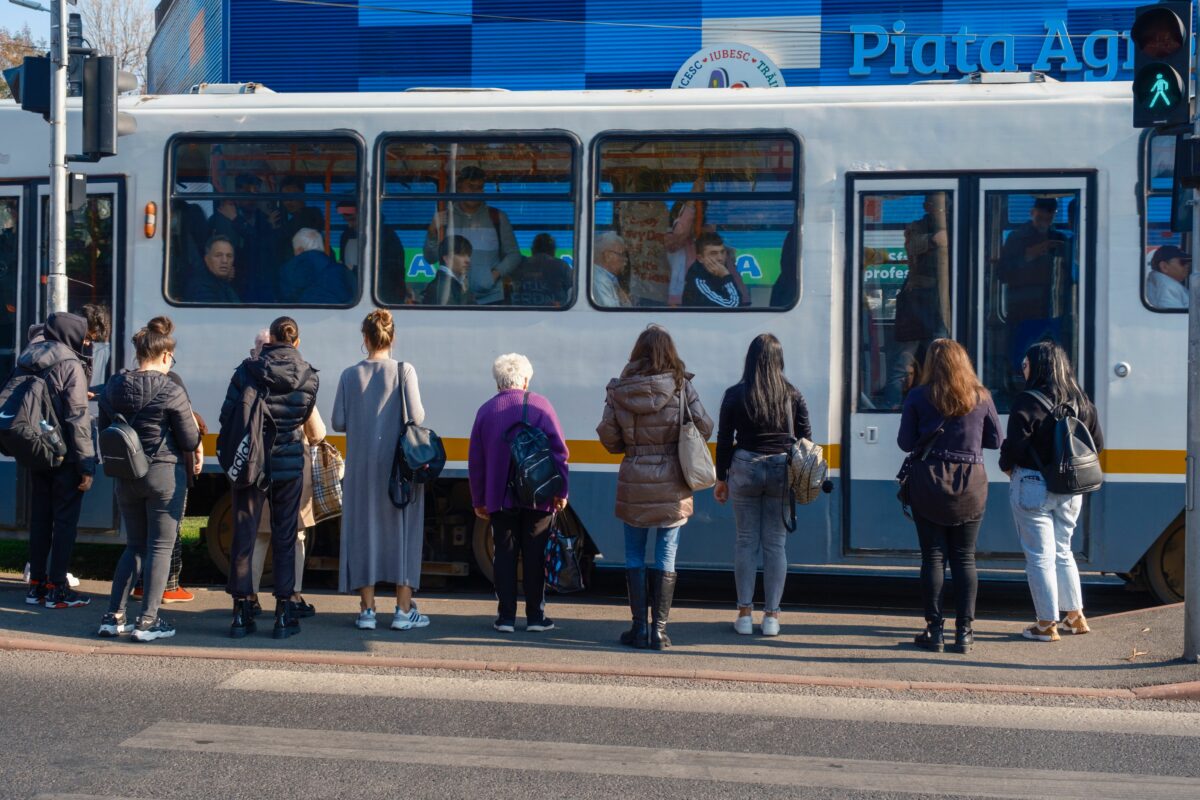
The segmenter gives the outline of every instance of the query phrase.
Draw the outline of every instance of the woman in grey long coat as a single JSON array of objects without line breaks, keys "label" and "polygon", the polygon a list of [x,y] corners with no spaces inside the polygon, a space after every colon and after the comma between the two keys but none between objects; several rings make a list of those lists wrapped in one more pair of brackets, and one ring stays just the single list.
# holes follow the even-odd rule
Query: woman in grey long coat
[{"label": "woman in grey long coat", "polygon": [[397,631],[428,626],[429,618],[419,612],[411,596],[419,588],[423,542],[423,486],[414,484],[412,501],[402,510],[395,507],[389,498],[388,483],[394,451],[402,428],[402,395],[408,421],[420,424],[424,419],[416,372],[410,364],[400,364],[389,355],[396,331],[390,311],[376,310],[367,315],[361,327],[367,357],[341,374],[332,419],[333,430],[347,433],[340,559],[339,590],[359,592],[361,609],[355,625],[361,629],[375,629],[375,586],[378,581],[396,584],[396,607],[391,627]]}]

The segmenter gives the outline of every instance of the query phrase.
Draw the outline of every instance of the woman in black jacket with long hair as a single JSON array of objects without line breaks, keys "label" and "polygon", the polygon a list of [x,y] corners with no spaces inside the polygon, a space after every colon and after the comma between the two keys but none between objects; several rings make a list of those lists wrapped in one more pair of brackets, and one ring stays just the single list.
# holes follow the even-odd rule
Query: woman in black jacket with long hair
[{"label": "woman in black jacket with long hair", "polygon": [[[132,337],[139,368],[119,373],[107,383],[99,399],[100,429],[106,429],[118,415],[135,430],[150,464],[147,474],[137,479],[116,479],[116,495],[128,541],[114,575],[108,611],[104,616],[97,634],[110,637],[131,631],[133,640],[147,641],[174,636],[174,628],[158,614],[185,505],[189,464],[185,455],[199,447],[200,436],[187,395],[167,374],[175,364],[172,320],[157,316]],[[144,574],[143,612],[135,625],[126,621],[126,608],[133,583]]]},{"label": "woman in black jacket with long hair", "polygon": [[259,523],[265,501],[269,500],[271,517],[274,590],[276,600],[274,638],[286,638],[299,632],[298,609],[291,603],[295,581],[294,555],[303,482],[303,466],[308,454],[302,428],[314,409],[319,384],[316,370],[299,354],[299,327],[292,317],[278,317],[270,326],[270,339],[257,356],[243,361],[233,375],[220,415],[221,428],[229,425],[247,387],[256,386],[262,393],[273,424],[274,437],[269,458],[270,485],[265,489],[255,486],[231,488],[235,525],[227,590],[234,598],[234,615],[229,635],[238,639],[257,629],[249,596],[253,595],[252,558]]}]

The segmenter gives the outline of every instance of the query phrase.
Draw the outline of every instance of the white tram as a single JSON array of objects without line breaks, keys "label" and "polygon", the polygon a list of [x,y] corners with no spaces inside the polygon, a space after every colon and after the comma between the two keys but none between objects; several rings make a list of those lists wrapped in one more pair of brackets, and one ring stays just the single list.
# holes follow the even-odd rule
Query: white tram
[{"label": "white tram", "polygon": [[[88,203],[69,217],[71,303],[105,302],[115,311],[110,369],[130,364],[129,335],[149,318],[166,312],[178,324],[178,366],[199,412],[214,425],[229,376],[260,329],[284,312],[300,322],[302,353],[323,372],[319,407],[328,419],[339,371],[361,357],[359,325],[366,311],[382,303],[398,314],[397,357],[417,366],[430,425],[445,438],[451,460],[427,512],[427,558],[433,571],[460,573],[476,560],[486,571],[486,531],[475,529],[464,485],[466,442],[476,407],[493,392],[489,365],[499,352],[523,351],[535,365],[534,387],[554,402],[569,440],[572,468],[571,508],[601,566],[621,567],[621,526],[613,517],[616,460],[601,449],[594,432],[608,379],[619,372],[637,333],[652,320],[669,328],[714,419],[725,387],[738,380],[746,345],[757,332],[772,331],[784,342],[789,376],[807,397],[816,437],[830,457],[833,492],[799,511],[800,530],[788,540],[792,570],[903,568],[917,564],[916,537],[894,500],[899,391],[912,350],[896,326],[896,298],[909,272],[911,227],[933,214],[943,237],[939,311],[948,333],[966,344],[1003,415],[1019,384],[1020,349],[1047,335],[1067,346],[1100,412],[1107,439],[1105,488],[1088,499],[1078,557],[1086,572],[1141,576],[1163,600],[1182,592],[1186,315],[1146,301],[1148,254],[1161,244],[1187,245],[1171,228],[1172,142],[1133,130],[1126,84],[1045,82],[1009,75],[1003,83],[729,91],[415,92],[392,94],[211,94],[124,98],[121,108],[137,118],[137,133],[120,140],[120,156],[74,168],[88,175]],[[0,363],[6,371],[44,305],[47,127],[9,104],[0,111]],[[431,217],[451,207],[478,208],[480,200],[498,211],[488,249],[513,236],[525,261],[536,235],[550,233],[556,254],[571,266],[564,295],[511,271],[497,303],[433,308],[420,302],[437,254],[427,248]],[[703,310],[675,305],[676,286],[631,308],[600,308],[590,293],[594,237],[615,230],[629,245],[633,289],[639,274],[674,268],[691,256],[679,230],[689,233],[720,232],[746,288],[743,308]],[[1053,199],[1053,229],[1061,244],[1048,264],[1043,309],[1031,314],[1006,276],[1006,243],[1026,225],[1038,200]],[[285,294],[278,289],[290,252],[281,230],[298,213],[319,231],[333,260],[347,265],[345,295]],[[188,287],[204,265],[202,247],[218,215],[240,216],[238,303],[203,300]],[[681,568],[729,569],[733,553],[732,514],[703,492],[679,548]],[[979,545],[982,568],[1018,568],[1021,556],[1007,506],[1006,479],[990,455],[992,491]],[[190,513],[211,513],[208,536],[218,560],[230,525],[222,478],[212,460]],[[19,533],[29,515],[24,483],[11,460],[0,462],[0,527]],[[111,487],[100,479],[86,500],[82,526],[101,538],[116,537]],[[316,559],[328,567],[337,547],[316,545]],[[484,172],[482,189],[463,178],[467,166]]]}]

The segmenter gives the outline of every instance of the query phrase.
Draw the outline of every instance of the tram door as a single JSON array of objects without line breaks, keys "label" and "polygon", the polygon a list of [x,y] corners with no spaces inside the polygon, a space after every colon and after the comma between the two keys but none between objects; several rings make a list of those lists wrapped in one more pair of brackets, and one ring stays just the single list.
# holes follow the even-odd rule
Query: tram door
[{"label": "tram door", "polygon": [[[848,553],[908,558],[918,550],[913,524],[900,513],[895,475],[904,456],[896,444],[903,398],[919,379],[928,344],[938,337],[952,337],[967,347],[983,384],[992,392],[1004,427],[1012,399],[1024,389],[1020,366],[1025,348],[1042,339],[1053,339],[1069,351],[1082,377],[1085,368],[1083,347],[1086,249],[1087,176],[1003,178],[959,176],[952,177],[854,180],[853,197],[851,380],[843,478],[847,480],[847,528],[842,548]],[[978,550],[983,557],[1018,558],[1020,553],[1007,504],[1007,482],[998,467],[998,453],[990,451],[984,455],[992,485]]]},{"label": "tram door", "polygon": [[[0,381],[9,376],[23,341],[21,334],[22,310],[20,299],[22,252],[22,227],[25,222],[25,187],[21,185],[0,185]],[[0,456],[0,528],[19,527],[18,478],[16,463],[8,456]]]}]

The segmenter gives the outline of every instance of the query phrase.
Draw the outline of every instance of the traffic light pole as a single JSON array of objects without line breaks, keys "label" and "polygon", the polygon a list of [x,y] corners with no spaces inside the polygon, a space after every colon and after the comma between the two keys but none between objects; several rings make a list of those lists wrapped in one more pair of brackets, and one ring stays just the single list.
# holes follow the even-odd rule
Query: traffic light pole
[{"label": "traffic light pole", "polygon": [[[1200,273],[1197,262],[1193,260],[1189,282],[1188,362],[1186,494],[1185,531],[1185,625],[1184,660],[1193,663],[1200,661],[1200,468],[1200,347]],[[1192,192],[1192,222],[1191,251],[1194,256],[1200,244],[1200,187],[1193,187]],[[1191,109],[1194,138],[1200,139],[1200,116],[1195,102]],[[1200,70],[1200,64],[1193,53],[1192,70]],[[1200,92],[1200,71],[1193,84]]]},{"label": "traffic light pole", "polygon": [[46,314],[66,311],[68,299],[66,269],[66,206],[67,202],[66,107],[68,67],[67,0],[51,0],[51,113],[50,117],[51,139],[50,183],[49,268],[47,279],[47,295]]}]

